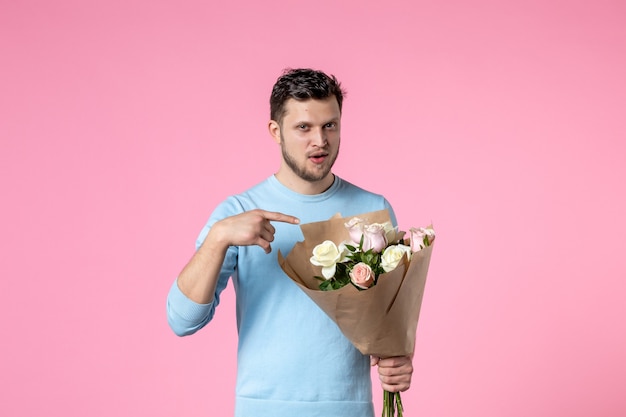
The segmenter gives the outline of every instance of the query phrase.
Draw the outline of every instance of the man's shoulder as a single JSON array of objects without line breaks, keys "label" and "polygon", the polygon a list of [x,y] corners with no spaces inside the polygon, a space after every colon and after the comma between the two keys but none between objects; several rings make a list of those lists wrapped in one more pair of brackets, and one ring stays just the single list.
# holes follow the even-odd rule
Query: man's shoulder
[{"label": "man's shoulder", "polygon": [[238,199],[239,200],[256,199],[260,196],[266,196],[269,194],[273,193],[273,188],[271,184],[272,180],[272,177],[269,177],[257,183],[238,193],[231,195],[230,198]]},{"label": "man's shoulder", "polygon": [[217,207],[223,207],[232,212],[241,212],[255,208],[257,203],[253,203],[260,197],[266,197],[272,192],[271,189],[270,178],[267,178],[262,181],[255,184],[244,190],[230,195],[223,200]]},{"label": "man's shoulder", "polygon": [[348,181],[342,179],[341,189],[342,201],[349,202],[346,206],[342,208],[342,216],[349,216],[358,215],[364,213],[386,209],[388,210],[393,223],[397,224],[393,208],[385,196],[375,192],[356,185]]},{"label": "man's shoulder", "polygon": [[385,198],[382,194],[364,188],[342,178],[338,177],[337,178],[340,183],[340,187],[342,192],[347,192],[352,193],[356,195],[360,195],[367,196],[375,198]]}]

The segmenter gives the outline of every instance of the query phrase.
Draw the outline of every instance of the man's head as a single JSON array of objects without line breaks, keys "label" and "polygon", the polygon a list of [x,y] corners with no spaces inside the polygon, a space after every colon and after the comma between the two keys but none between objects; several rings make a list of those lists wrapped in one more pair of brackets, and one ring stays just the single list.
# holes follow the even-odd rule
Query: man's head
[{"label": "man's head", "polygon": [[294,99],[300,101],[311,99],[322,100],[333,96],[336,98],[340,111],[342,108],[343,97],[345,93],[342,89],[340,83],[333,75],[329,76],[320,71],[309,69],[287,69],[278,79],[273,87],[270,99],[270,119],[281,123],[285,113],[285,103],[290,99]]},{"label": "man's head", "polygon": [[271,135],[281,148],[282,157],[281,166],[276,176],[282,183],[297,192],[304,194],[317,194],[331,186],[334,180],[331,170],[339,152],[341,124],[341,106],[344,94],[338,81],[322,72],[308,69],[287,70],[275,83],[270,101],[271,107],[271,119],[268,126]]}]

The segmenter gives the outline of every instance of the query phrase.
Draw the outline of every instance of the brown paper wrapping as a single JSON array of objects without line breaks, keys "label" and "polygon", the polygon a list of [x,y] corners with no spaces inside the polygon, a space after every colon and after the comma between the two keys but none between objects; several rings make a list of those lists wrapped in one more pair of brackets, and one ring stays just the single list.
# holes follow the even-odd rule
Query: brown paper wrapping
[{"label": "brown paper wrapping", "polygon": [[366,290],[360,291],[352,285],[347,285],[340,289],[331,291],[319,291],[320,281],[314,276],[321,276],[321,268],[310,263],[313,247],[326,240],[331,240],[337,244],[350,239],[348,229],[343,225],[353,217],[360,217],[369,223],[390,221],[388,210],[382,210],[345,218],[336,215],[329,220],[301,225],[305,240],[297,243],[285,259],[279,251],[278,260],[283,270],[339,327],[342,332],[362,354],[382,357],[403,356],[413,355],[416,331],[434,240],[431,245],[412,255],[410,263],[406,258],[391,272],[380,275],[376,285]]}]

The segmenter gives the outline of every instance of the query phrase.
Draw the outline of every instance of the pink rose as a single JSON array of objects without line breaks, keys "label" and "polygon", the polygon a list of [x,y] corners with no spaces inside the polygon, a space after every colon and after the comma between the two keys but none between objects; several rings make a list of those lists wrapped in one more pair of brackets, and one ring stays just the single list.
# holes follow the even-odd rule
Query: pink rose
[{"label": "pink rose", "polygon": [[357,217],[353,217],[349,222],[345,223],[345,226],[348,230],[352,241],[358,245],[360,241],[363,234],[364,223],[363,219]]},{"label": "pink rose", "polygon": [[411,248],[412,252],[417,252],[431,244],[435,237],[435,233],[433,229],[429,227],[429,228],[410,228],[411,240]]},{"label": "pink rose", "polygon": [[374,223],[369,225],[365,226],[364,231],[363,247],[362,248],[364,252],[370,249],[379,254],[387,245],[386,231],[384,225],[379,223]]},{"label": "pink rose", "polygon": [[374,274],[370,266],[362,262],[356,264],[350,272],[349,275],[353,284],[362,289],[366,289],[372,286],[374,282]]}]

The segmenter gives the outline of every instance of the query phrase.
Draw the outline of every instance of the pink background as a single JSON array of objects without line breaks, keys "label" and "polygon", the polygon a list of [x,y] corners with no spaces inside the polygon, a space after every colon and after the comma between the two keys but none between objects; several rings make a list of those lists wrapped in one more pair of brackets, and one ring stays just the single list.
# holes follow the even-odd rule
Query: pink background
[{"label": "pink background", "polygon": [[[0,5],[0,134],[2,323],[0,409],[1,416],[227,416],[232,414],[236,339],[231,286],[214,323],[193,337],[178,339],[166,325],[165,300],[168,288],[192,253],[195,238],[213,207],[227,195],[239,192],[276,171],[279,152],[266,130],[270,87],[284,67],[312,66],[337,75],[348,90],[344,112],[342,154],[335,170],[341,176],[387,196],[394,205],[402,228],[434,222],[439,234],[419,324],[413,387],[404,396],[407,416],[485,417],[508,416],[622,416],[626,414],[626,312],[625,199],[626,161],[626,6],[620,1],[334,1],[192,2],[156,1],[2,1]],[[380,386],[375,382],[375,401],[380,413]]]}]

